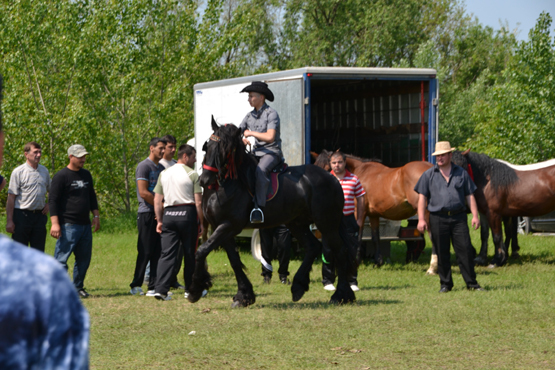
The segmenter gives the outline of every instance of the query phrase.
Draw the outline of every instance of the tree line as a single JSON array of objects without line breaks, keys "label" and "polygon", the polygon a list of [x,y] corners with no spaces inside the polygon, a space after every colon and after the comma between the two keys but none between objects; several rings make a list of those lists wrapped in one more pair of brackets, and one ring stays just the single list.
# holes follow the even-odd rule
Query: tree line
[{"label": "tree line", "polygon": [[181,144],[193,137],[193,85],[201,82],[308,66],[405,67],[436,68],[440,89],[439,123],[440,139],[450,140],[454,146],[467,147],[517,163],[529,163],[555,157],[553,112],[555,108],[554,41],[550,34],[552,18],[548,13],[542,13],[527,40],[519,42],[507,25],[496,31],[465,14],[464,3],[457,0],[83,0],[66,1],[0,0],[0,72],[4,77],[4,130],[6,134],[3,174],[8,177],[12,170],[24,161],[22,150],[24,142],[35,140],[43,146],[43,162],[52,174],[67,164],[66,148],[75,143],[83,144],[91,154],[86,165],[92,172],[103,212],[111,214],[133,211],[136,207],[134,173],[136,164],[147,156],[149,137],[173,134]]}]

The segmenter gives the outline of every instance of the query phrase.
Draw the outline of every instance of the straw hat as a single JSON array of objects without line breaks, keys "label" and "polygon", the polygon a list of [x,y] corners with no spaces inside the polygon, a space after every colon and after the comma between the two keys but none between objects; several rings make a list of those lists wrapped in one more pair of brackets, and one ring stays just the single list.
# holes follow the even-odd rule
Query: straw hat
[{"label": "straw hat", "polygon": [[444,154],[452,152],[456,150],[456,148],[451,148],[450,143],[447,141],[440,141],[442,142],[437,142],[435,148],[435,152],[431,155],[434,156]]}]

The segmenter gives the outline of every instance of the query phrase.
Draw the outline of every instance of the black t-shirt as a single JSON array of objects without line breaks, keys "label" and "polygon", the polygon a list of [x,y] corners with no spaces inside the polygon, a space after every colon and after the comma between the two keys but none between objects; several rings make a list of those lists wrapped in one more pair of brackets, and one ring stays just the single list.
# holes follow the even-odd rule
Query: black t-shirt
[{"label": "black t-shirt", "polygon": [[52,180],[49,196],[49,207],[51,216],[58,216],[60,225],[66,223],[83,225],[90,224],[90,212],[98,209],[96,194],[94,190],[92,177],[89,171],[82,169],[78,171],[73,171],[66,167],[55,174]]}]

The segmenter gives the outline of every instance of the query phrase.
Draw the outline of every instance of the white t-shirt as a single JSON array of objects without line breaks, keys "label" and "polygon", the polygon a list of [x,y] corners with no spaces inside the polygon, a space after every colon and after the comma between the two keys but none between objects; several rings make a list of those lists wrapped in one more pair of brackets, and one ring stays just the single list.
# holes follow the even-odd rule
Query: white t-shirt
[{"label": "white t-shirt", "polygon": [[172,206],[182,204],[195,204],[194,194],[203,193],[199,181],[199,177],[198,173],[189,167],[183,164],[177,164],[161,172],[156,186],[153,191],[158,194],[164,195],[164,207]]}]

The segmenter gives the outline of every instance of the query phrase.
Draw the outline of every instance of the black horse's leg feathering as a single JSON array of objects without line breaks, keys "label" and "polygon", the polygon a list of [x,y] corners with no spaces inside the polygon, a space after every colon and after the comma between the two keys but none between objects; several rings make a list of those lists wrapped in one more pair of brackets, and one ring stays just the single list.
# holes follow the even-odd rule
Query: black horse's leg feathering
[{"label": "black horse's leg feathering", "polygon": [[226,252],[232,268],[235,274],[238,287],[238,292],[233,298],[232,308],[242,307],[246,307],[255,303],[256,300],[252,284],[248,278],[244,271],[245,266],[241,262],[240,256],[236,249],[236,244],[234,238],[232,238],[225,241],[222,246]]},{"label": "black horse's leg feathering", "polygon": [[235,234],[229,224],[220,224],[214,231],[208,240],[199,247],[196,253],[195,270],[193,277],[192,283],[189,290],[188,300],[192,303],[197,302],[202,296],[203,290],[208,289],[212,286],[211,278],[205,266],[206,258],[211,251],[217,247],[224,244],[226,240],[232,239]]},{"label": "black horse's leg feathering", "polygon": [[291,288],[292,296],[292,300],[295,302],[299,301],[303,296],[305,292],[309,290],[310,277],[310,273],[314,261],[318,256],[322,249],[321,244],[312,233],[307,226],[295,225],[288,225],[288,227],[294,236],[305,249],[305,256],[302,263],[294,277]]}]

